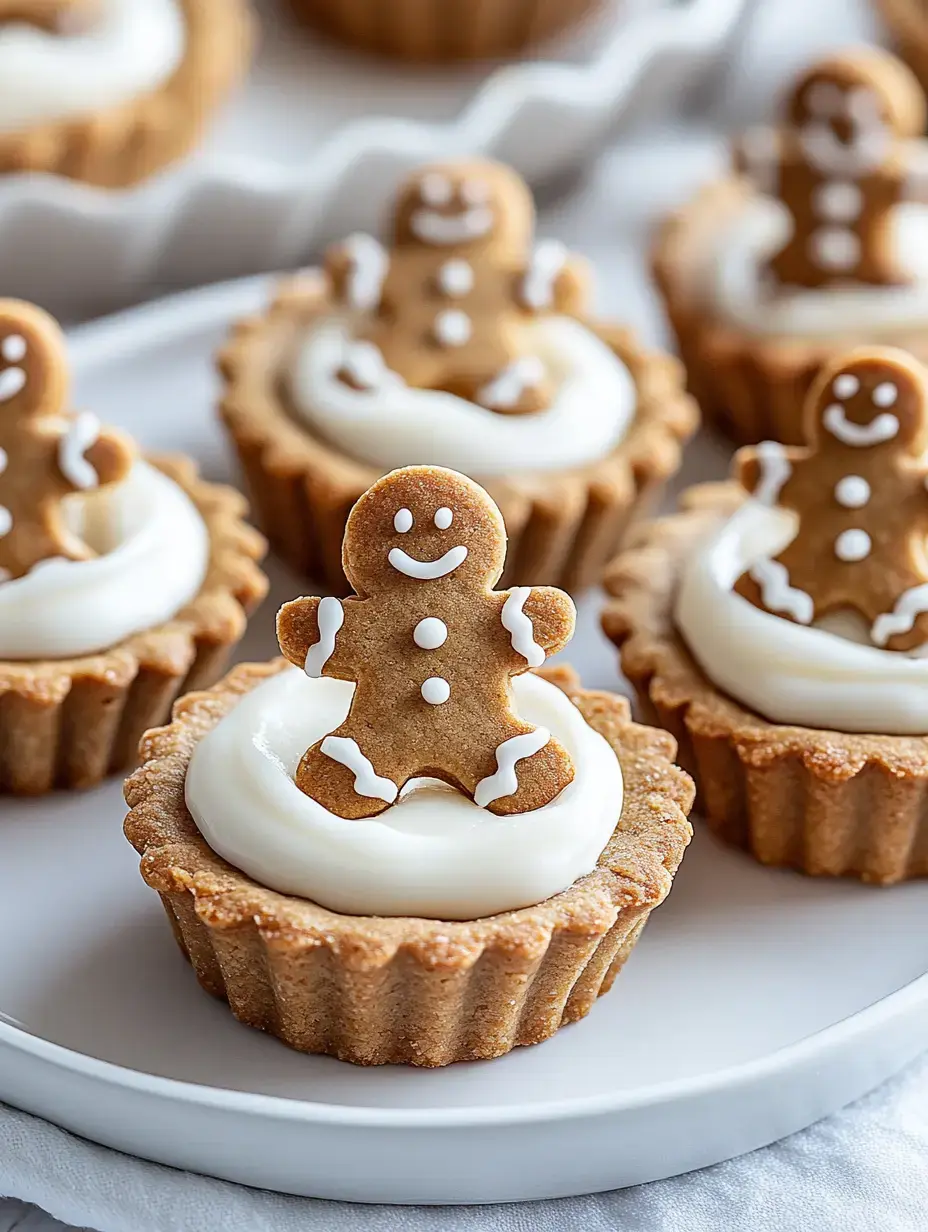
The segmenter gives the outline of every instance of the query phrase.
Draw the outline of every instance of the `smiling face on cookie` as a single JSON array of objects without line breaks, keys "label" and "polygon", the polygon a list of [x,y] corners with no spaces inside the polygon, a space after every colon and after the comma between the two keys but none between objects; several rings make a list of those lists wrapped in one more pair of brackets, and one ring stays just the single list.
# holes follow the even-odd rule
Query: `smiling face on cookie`
[{"label": "smiling face on cookie", "polygon": [[527,187],[517,174],[503,165],[483,160],[462,161],[431,165],[418,171],[401,187],[397,199],[394,221],[395,243],[399,245],[423,245],[438,249],[490,246],[519,255],[530,243],[533,226],[533,205]]},{"label": "smiling face on cookie", "polygon": [[891,359],[884,350],[878,358],[869,352],[858,357],[846,357],[842,363],[822,375],[818,395],[809,400],[808,440],[822,451],[837,444],[871,455],[873,451],[900,452],[919,457],[928,447],[928,416],[923,372],[917,362],[903,352],[894,353]]},{"label": "smiling face on cookie", "polygon": [[501,575],[505,557],[506,532],[498,507],[477,484],[456,472],[425,466],[410,468],[385,476],[361,498],[352,511],[346,529],[343,559],[345,573],[358,595],[365,596],[405,587],[491,588]]}]

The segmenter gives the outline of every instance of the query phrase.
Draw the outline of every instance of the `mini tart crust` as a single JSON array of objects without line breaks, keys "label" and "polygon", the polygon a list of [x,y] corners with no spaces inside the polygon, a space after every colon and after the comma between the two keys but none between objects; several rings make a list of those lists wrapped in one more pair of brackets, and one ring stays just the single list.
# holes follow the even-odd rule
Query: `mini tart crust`
[{"label": "mini tart crust", "polygon": [[255,39],[255,27],[245,0],[179,0],[186,19],[187,35],[184,58],[172,76],[157,89],[113,107],[84,115],[45,122],[22,131],[0,134],[0,172],[47,172],[106,188],[123,188],[140,182],[186,154],[199,142],[208,119],[247,71]]},{"label": "mini tart crust", "polygon": [[[653,272],[687,373],[688,388],[698,402],[704,421],[718,428],[740,445],[770,439],[793,445],[804,443],[801,422],[803,400],[823,363],[848,349],[873,342],[872,335],[849,334],[831,339],[806,340],[782,336],[757,337],[713,316],[697,284],[711,237],[719,232],[753,192],[744,180],[735,177],[707,186],[692,201],[666,219],[658,231],[652,255]],[[928,330],[884,339],[928,361]]]},{"label": "mini tart crust", "polygon": [[848,876],[886,885],[928,874],[928,738],[850,734],[773,723],[748,710],[716,688],[698,666],[675,627],[673,609],[681,570],[701,542],[729,518],[745,497],[739,487],[731,482],[696,486],[682,495],[680,513],[648,524],[606,573],[605,586],[612,597],[603,613],[603,629],[621,650],[622,670],[635,687],[644,713],[676,736],[681,761],[697,781],[698,809],[718,837],[751,853],[760,863],[790,867],[811,875]]},{"label": "mini tart crust", "polygon": [[609,990],[652,910],[664,899],[692,832],[686,817],[692,802],[692,783],[673,763],[675,744],[666,734],[631,723],[624,698],[579,689],[575,673],[563,668],[541,672],[567,692],[592,727],[606,738],[621,758],[625,787],[622,816],[595,870],[565,891],[537,906],[468,922],[347,916],[261,886],[217,856],[201,837],[184,803],[186,769],[195,746],[249,691],[289,666],[281,661],[238,666],[210,691],[188,695],[175,704],[172,725],[149,733],[141,746],[144,763],[128,781],[126,835],[141,856],[141,874],[159,894],[176,938],[205,990],[228,1001],[238,1020],[276,1035],[297,1050],[331,1055],[359,1064],[401,1063],[430,1066],[503,1055],[516,1046],[544,1041],[564,1023],[585,1017],[598,996]]},{"label": "mini tart crust", "polygon": [[243,521],[247,503],[233,488],[202,481],[193,462],[179,454],[146,459],[185,490],[207,525],[211,548],[207,575],[197,596],[171,621],[135,635],[107,651],[70,660],[0,661],[0,793],[39,795],[57,788],[75,789],[93,786],[109,774],[136,765],[139,740],[147,729],[165,720],[175,699],[182,691],[205,687],[218,677],[245,629],[248,615],[266,595],[267,581],[257,564],[265,555],[265,540]]},{"label": "mini tart crust", "polygon": [[[219,413],[237,448],[258,522],[286,563],[339,595],[347,592],[340,547],[348,514],[355,502],[383,473],[380,469],[353,459],[313,434],[290,410],[286,376],[291,356],[309,322],[329,307],[322,275],[314,271],[284,282],[266,314],[239,322],[218,360],[226,386]],[[483,484],[500,507],[508,533],[507,564],[503,583],[560,585],[575,592],[596,581],[630,525],[648,512],[666,481],[679,468],[683,445],[696,430],[698,415],[694,401],[684,392],[681,365],[667,354],[644,352],[627,330],[587,323],[629,367],[638,389],[639,407],[624,439],[606,459],[571,470],[518,474],[518,459],[513,458],[513,476],[486,480]]]},{"label": "mini tart crust", "polygon": [[877,6],[891,32],[896,51],[914,72],[924,89],[928,90],[928,15],[922,0],[877,0]]},{"label": "mini tart crust", "polygon": [[468,0],[289,0],[290,6],[301,19],[345,43],[370,52],[415,61],[437,61],[494,57],[512,54],[553,35],[597,8],[601,0],[520,0],[483,4]]}]

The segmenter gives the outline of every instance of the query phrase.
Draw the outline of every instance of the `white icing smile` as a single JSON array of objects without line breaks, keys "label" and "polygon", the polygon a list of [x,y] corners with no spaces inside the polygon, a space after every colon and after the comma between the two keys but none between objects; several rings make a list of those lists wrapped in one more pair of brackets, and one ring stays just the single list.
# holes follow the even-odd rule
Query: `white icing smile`
[{"label": "white icing smile", "polygon": [[822,418],[823,425],[835,438],[845,445],[864,448],[883,443],[892,439],[897,435],[900,426],[898,418],[889,412],[884,412],[876,416],[867,424],[859,424],[848,419],[843,407],[837,404],[832,404],[825,409]]},{"label": "white icing smile", "polygon": [[[347,820],[327,811],[295,785],[294,774],[304,752],[345,721],[355,686],[336,679],[311,680],[298,670],[286,670],[248,694],[196,747],[186,778],[186,801],[201,833],[215,851],[261,884],[348,914],[470,919],[527,906],[556,894],[593,869],[622,812],[622,772],[613,749],[587,722],[561,690],[532,674],[512,680],[517,712],[537,729],[529,738],[537,742],[548,732],[568,750],[576,770],[575,779],[547,806],[521,814],[495,816],[455,789],[431,780],[418,780],[404,788],[395,804],[371,819]],[[530,745],[506,743],[498,753],[497,782],[484,788],[489,796],[508,790]],[[362,788],[385,799],[394,787],[388,780],[377,781],[355,749],[335,748],[361,776]]]},{"label": "white icing smile", "polygon": [[492,231],[494,224],[494,211],[489,207],[481,205],[463,209],[456,214],[439,213],[431,209],[423,208],[416,210],[410,218],[410,228],[418,240],[437,246],[452,246],[469,242],[484,237]]},{"label": "white icing smile", "polygon": [[464,546],[457,546],[450,549],[435,561],[421,561],[414,558],[401,549],[395,548],[391,549],[388,555],[389,564],[399,572],[411,578],[419,580],[435,580],[448,575],[460,566],[468,556],[468,549]]}]

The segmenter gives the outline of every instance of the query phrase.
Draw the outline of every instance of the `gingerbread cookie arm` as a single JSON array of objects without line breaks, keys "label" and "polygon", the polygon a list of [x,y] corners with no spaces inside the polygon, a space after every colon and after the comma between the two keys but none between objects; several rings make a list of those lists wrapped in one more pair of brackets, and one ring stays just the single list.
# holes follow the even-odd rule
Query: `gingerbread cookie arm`
[{"label": "gingerbread cookie arm", "polygon": [[788,448],[774,441],[764,441],[757,445],[740,449],[735,455],[732,466],[733,476],[753,498],[767,505],[785,505],[784,492],[792,475],[795,465],[807,456],[808,451],[801,447]]},{"label": "gingerbread cookie arm", "polygon": [[[119,483],[127,477],[135,459],[136,452],[131,440],[122,433],[114,430],[98,431],[94,442],[74,459],[78,462],[82,461],[95,473],[96,479],[92,486],[101,486]],[[60,453],[59,465],[65,474],[63,458]],[[79,416],[74,420],[75,425],[81,423],[83,417]]]},{"label": "gingerbread cookie arm", "polygon": [[784,154],[785,145],[780,131],[769,126],[757,126],[747,130],[734,139],[732,150],[732,166],[737,173],[746,176],[764,193],[772,193],[776,186],[779,168]]},{"label": "gingerbread cookie arm", "polygon": [[324,268],[334,299],[359,312],[373,312],[380,306],[385,282],[390,263],[389,253],[373,236],[358,233],[329,248],[324,257]]},{"label": "gingerbread cookie arm", "polygon": [[928,205],[928,141],[914,140],[907,144],[903,172],[900,177],[901,191],[905,201]]},{"label": "gingerbread cookie arm", "polygon": [[496,597],[501,601],[500,615],[501,623],[510,635],[513,653],[513,664],[510,674],[519,674],[531,668],[540,667],[548,656],[564,648],[573,635],[576,619],[576,610],[572,600],[567,594],[553,587],[516,587]]},{"label": "gingerbread cookie arm", "polygon": [[515,298],[522,308],[532,313],[557,312],[572,315],[581,315],[586,309],[591,281],[591,271],[582,259],[570,253],[561,241],[546,238],[536,245],[525,267],[517,276]]},{"label": "gingerbread cookie arm", "polygon": [[357,673],[354,658],[350,651],[352,610],[356,609],[358,600],[344,601],[330,596],[325,598],[300,597],[283,605],[277,614],[277,636],[282,655],[312,678],[327,677],[356,681]]}]

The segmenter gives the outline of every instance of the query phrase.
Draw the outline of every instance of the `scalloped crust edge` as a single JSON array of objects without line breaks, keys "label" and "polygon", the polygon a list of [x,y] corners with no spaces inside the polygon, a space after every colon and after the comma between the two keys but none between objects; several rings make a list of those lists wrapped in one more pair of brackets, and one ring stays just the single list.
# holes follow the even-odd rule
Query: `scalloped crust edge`
[{"label": "scalloped crust edge", "polygon": [[185,691],[204,687],[216,680],[245,630],[247,619],[267,593],[267,579],[257,564],[267,551],[263,537],[244,522],[247,502],[234,488],[202,481],[193,462],[182,455],[148,457],[148,461],[176,482],[193,501],[209,529],[211,549],[207,575],[197,596],[169,622],[137,634],[104,653],[68,660],[0,662],[0,794],[40,795],[56,788],[83,789],[96,784],[109,774],[136,765],[139,742],[144,732],[165,719],[175,698]]},{"label": "scalloped crust edge", "polygon": [[686,816],[694,795],[689,777],[673,764],[675,742],[666,734],[631,723],[625,699],[579,689],[575,674],[563,668],[542,673],[562,687],[621,757],[626,789],[621,819],[594,872],[560,894],[534,907],[469,922],[345,916],[260,886],[213,853],[197,831],[183,800],[186,768],[195,745],[246,693],[289,665],[279,661],[235,667],[214,689],[185,696],[175,706],[172,724],[148,734],[143,743],[143,766],[128,779],[126,835],[141,856],[141,876],[160,896],[177,941],[204,989],[227,1001],[237,1020],[275,1035],[294,1048],[366,1065],[396,1063],[432,1066],[496,1056],[549,1037],[563,1024],[583,1017],[613,983],[652,911],[665,897],[692,833]]},{"label": "scalloped crust edge", "polygon": [[609,567],[603,584],[611,597],[601,618],[606,635],[620,648],[622,670],[636,690],[643,714],[676,736],[680,761],[696,779],[699,812],[713,831],[728,844],[742,848],[763,864],[789,867],[810,875],[855,877],[866,882],[889,884],[928,875],[928,738],[856,735],[771,723],[719,692],[696,664],[674,627],[672,609],[681,565],[700,540],[733,512],[743,497],[735,483],[701,484],[682,495],[681,512],[643,527],[635,542]]},{"label": "scalloped crust edge", "polygon": [[184,59],[169,79],[154,91],[101,111],[34,126],[24,131],[0,134],[0,172],[39,172],[53,174],[105,188],[128,188],[186,155],[199,142],[209,118],[247,71],[256,39],[256,25],[245,0],[180,0],[188,26]]},{"label": "scalloped crust edge", "polygon": [[[238,322],[217,360],[226,386],[220,405],[221,418],[237,450],[257,520],[274,547],[291,567],[339,595],[348,590],[341,562],[341,545],[347,516],[355,502],[382,475],[379,469],[357,462],[314,437],[290,415],[280,394],[280,369],[301,328],[324,303],[325,287],[316,271],[283,282],[267,313]],[[510,539],[503,584],[557,584],[575,593],[595,583],[629,529],[654,506],[667,479],[679,469],[683,447],[698,427],[697,405],[683,388],[684,375],[679,361],[664,353],[644,351],[626,329],[588,323],[630,369],[639,391],[639,409],[622,443],[603,461],[569,471],[537,473],[488,480],[484,485],[500,507]]]}]

